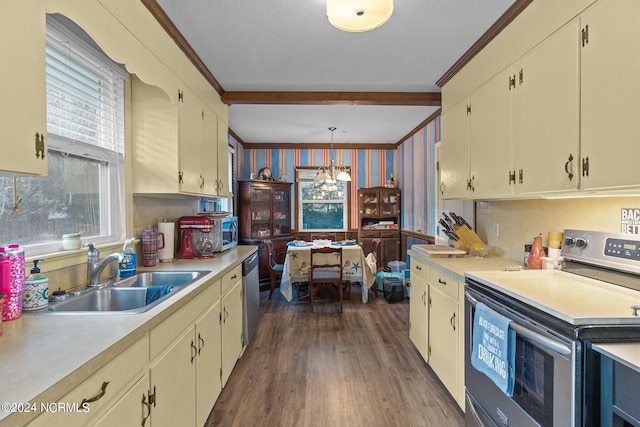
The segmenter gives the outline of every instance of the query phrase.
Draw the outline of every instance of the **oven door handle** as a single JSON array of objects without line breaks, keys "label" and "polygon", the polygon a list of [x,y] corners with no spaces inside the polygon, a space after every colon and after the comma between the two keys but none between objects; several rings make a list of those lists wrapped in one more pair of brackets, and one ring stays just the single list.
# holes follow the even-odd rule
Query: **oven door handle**
[{"label": "oven door handle", "polygon": [[[512,319],[510,326],[517,334],[533,342],[548,350],[552,351],[561,355],[570,355],[572,352],[571,348],[549,338],[535,332],[517,323]],[[465,296],[474,307],[478,302],[474,297],[467,292],[465,292]]]}]

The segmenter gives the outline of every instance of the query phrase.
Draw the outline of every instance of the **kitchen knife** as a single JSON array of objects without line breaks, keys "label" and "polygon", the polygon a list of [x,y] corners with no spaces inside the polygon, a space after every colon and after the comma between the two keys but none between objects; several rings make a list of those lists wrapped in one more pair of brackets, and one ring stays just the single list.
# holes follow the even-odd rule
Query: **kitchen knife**
[{"label": "kitchen knife", "polygon": [[457,241],[459,240],[457,236],[451,232],[446,230],[443,230],[443,233],[452,240]]},{"label": "kitchen knife", "polygon": [[444,212],[442,212],[443,217],[444,215],[445,220],[449,225],[450,227],[448,228],[453,229],[454,229],[454,221]]},{"label": "kitchen knife", "polygon": [[457,215],[453,212],[449,212],[449,214],[454,221],[455,221],[456,225],[460,226],[464,224],[463,223],[459,216]]},{"label": "kitchen knife", "polygon": [[444,219],[440,219],[439,222],[442,226],[443,226],[444,230],[449,231],[453,231],[451,227]]}]

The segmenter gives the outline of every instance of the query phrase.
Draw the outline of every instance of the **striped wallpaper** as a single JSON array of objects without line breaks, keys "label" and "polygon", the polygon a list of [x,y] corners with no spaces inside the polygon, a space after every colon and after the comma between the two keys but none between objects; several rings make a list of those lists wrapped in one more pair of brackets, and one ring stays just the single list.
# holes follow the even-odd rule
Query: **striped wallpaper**
[{"label": "striped wallpaper", "polygon": [[[402,194],[403,215],[401,228],[433,235],[435,233],[436,207],[435,143],[439,140],[439,116],[401,144],[397,150],[355,149],[270,149],[244,149],[242,145],[230,135],[229,142],[235,149],[236,156],[235,175],[240,180],[249,179],[251,173],[257,173],[262,167],[269,166],[276,180],[285,173],[287,182],[293,182],[295,166],[319,166],[329,164],[330,159],[334,159],[337,165],[351,166],[351,212],[357,212],[357,192],[359,188],[383,186],[393,173]],[[357,216],[351,218],[351,228],[358,228]],[[290,200],[295,201],[295,186]]]}]

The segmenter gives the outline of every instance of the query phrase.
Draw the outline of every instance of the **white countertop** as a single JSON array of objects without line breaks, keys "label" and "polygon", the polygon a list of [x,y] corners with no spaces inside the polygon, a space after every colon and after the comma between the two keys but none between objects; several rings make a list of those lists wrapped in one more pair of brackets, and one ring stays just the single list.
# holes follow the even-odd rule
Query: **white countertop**
[{"label": "white countertop", "polygon": [[640,324],[640,317],[634,315],[631,306],[640,304],[640,292],[601,281],[558,270],[522,270],[511,272],[500,271],[492,272],[466,272],[467,276],[503,293],[550,314],[573,325],[618,324]]},{"label": "white countertop", "polygon": [[608,343],[606,344],[593,344],[593,349],[610,358],[640,373],[640,343]]},{"label": "white countertop", "polygon": [[408,253],[412,258],[415,258],[444,273],[452,276],[460,282],[464,282],[465,271],[484,271],[503,270],[508,266],[514,266],[523,267],[522,263],[505,258],[491,256],[487,258],[478,258],[466,256],[464,257],[426,257],[423,252],[409,250]]},{"label": "white countertop", "polygon": [[[170,315],[200,294],[208,286],[203,286],[212,279],[218,278],[230,271],[257,250],[257,246],[237,246],[210,259],[196,260],[180,260],[169,263],[159,263],[156,267],[148,268],[139,267],[138,271],[153,270],[208,270],[212,271],[176,295],[141,314],[115,314],[75,315],[71,314],[51,315],[24,312],[20,318],[3,323],[4,333],[0,338],[0,367],[3,373],[0,389],[0,402],[18,403],[35,402],[56,402],[72,389]],[[0,410],[0,425],[21,425],[37,414],[8,414]]]}]

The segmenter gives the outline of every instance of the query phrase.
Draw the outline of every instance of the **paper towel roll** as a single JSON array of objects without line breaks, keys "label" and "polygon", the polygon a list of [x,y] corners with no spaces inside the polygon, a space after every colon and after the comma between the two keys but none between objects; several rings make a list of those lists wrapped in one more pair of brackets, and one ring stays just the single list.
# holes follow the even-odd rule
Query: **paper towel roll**
[{"label": "paper towel roll", "polygon": [[164,241],[165,243],[164,248],[158,251],[158,255],[160,262],[170,262],[175,260],[175,223],[171,222],[159,222],[158,225],[158,232],[164,234]]}]

